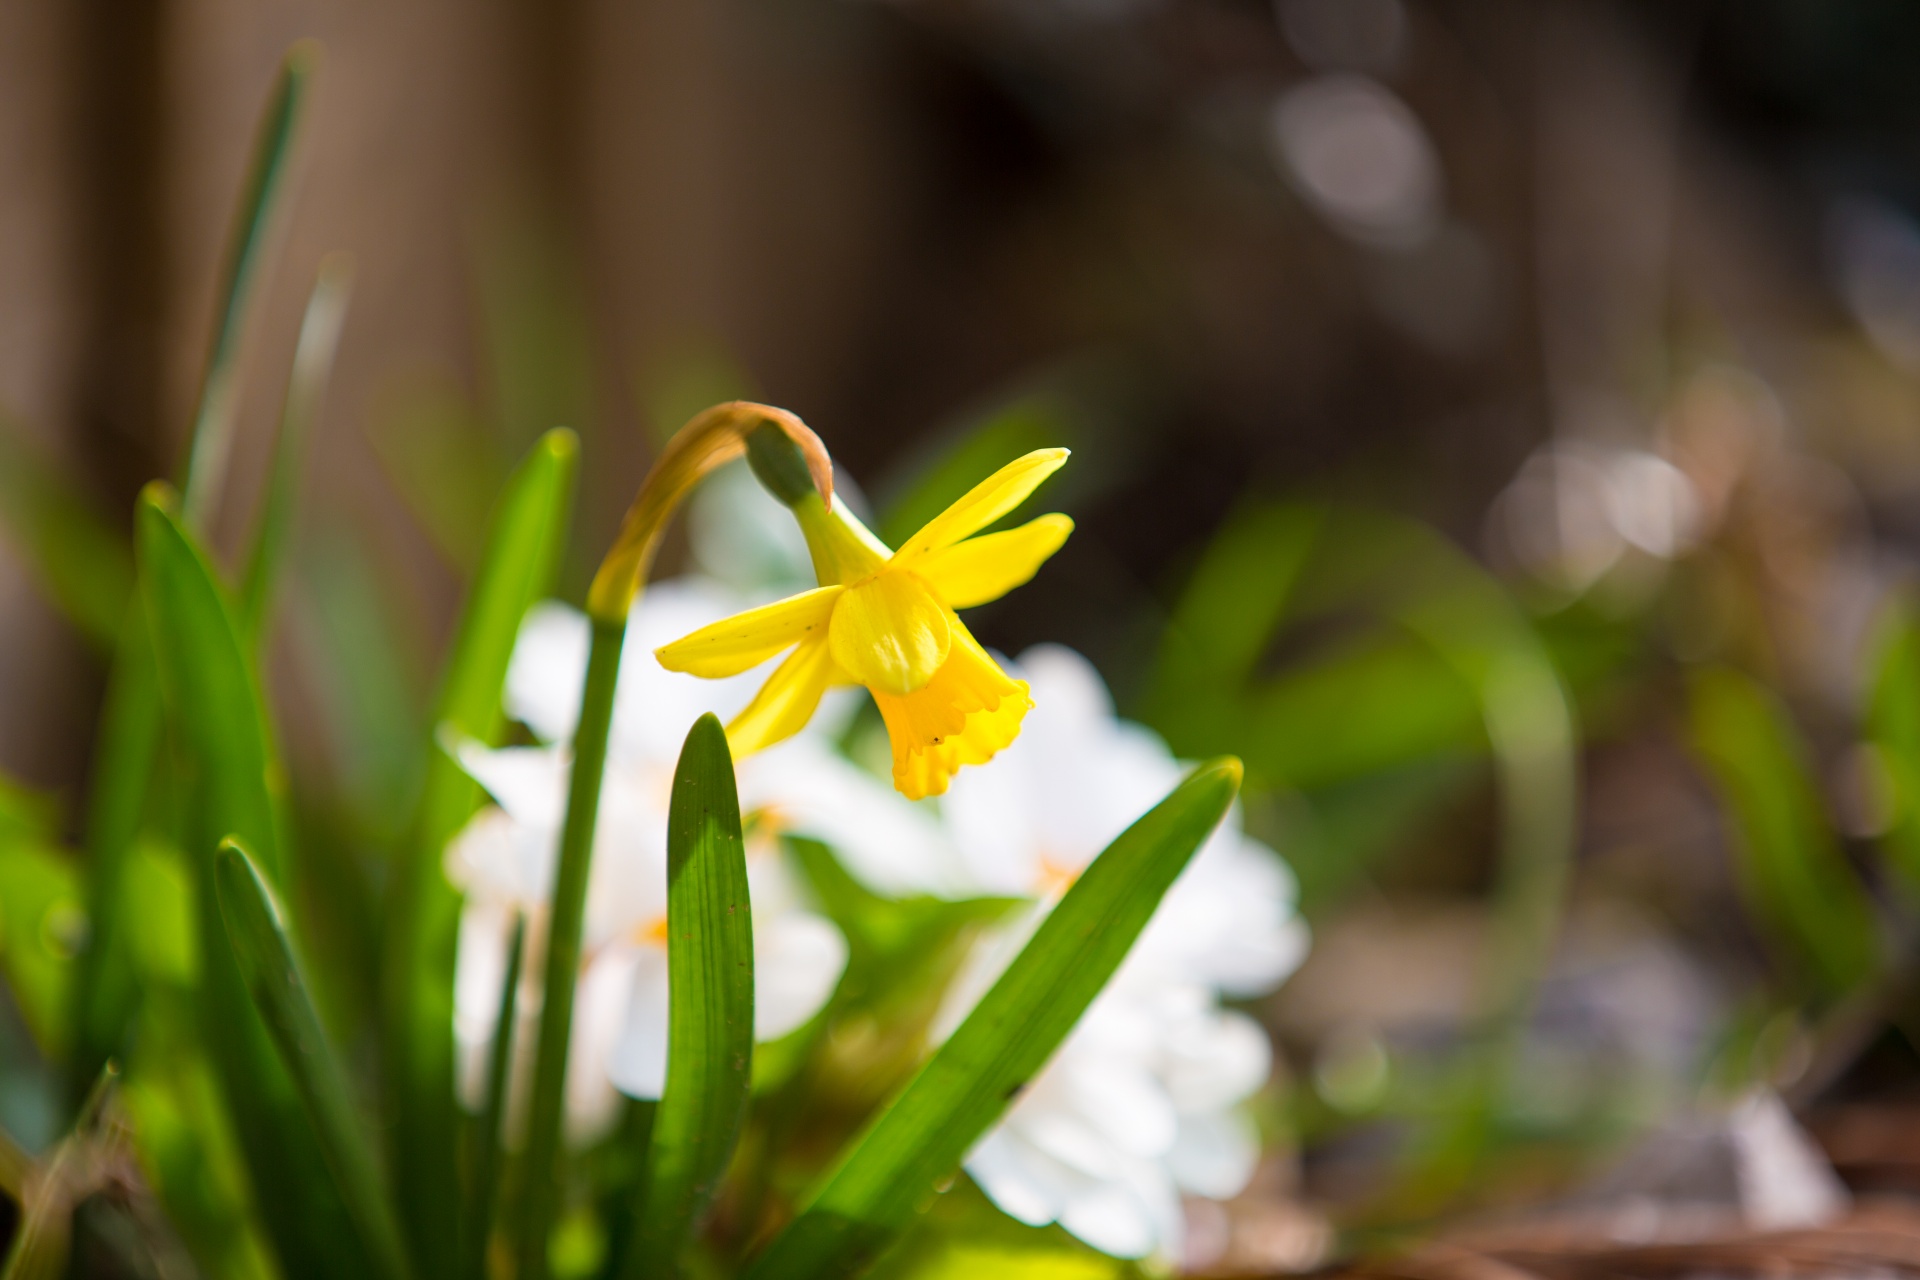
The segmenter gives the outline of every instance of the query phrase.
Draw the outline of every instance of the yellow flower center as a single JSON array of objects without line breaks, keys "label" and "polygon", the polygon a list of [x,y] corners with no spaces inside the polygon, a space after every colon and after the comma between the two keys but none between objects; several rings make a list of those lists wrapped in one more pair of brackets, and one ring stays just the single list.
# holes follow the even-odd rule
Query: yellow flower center
[{"label": "yellow flower center", "polygon": [[905,695],[926,686],[947,659],[952,638],[946,610],[918,575],[907,571],[883,569],[847,589],[835,603],[829,629],[829,642],[834,660],[853,678],[877,692]]}]

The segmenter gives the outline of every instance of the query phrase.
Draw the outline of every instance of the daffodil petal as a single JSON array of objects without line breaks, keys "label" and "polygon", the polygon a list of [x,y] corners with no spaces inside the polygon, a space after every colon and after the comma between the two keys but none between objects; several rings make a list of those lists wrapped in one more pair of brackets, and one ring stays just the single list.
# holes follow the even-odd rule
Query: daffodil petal
[{"label": "daffodil petal", "polygon": [[1063,465],[1070,452],[1065,448],[1036,450],[1002,467],[918,531],[896,553],[891,563],[910,568],[923,556],[953,546],[1014,510],[1049,476]]},{"label": "daffodil petal", "polygon": [[837,585],[822,587],[720,620],[656,650],[657,660],[668,670],[708,678],[727,678],[748,670],[787,648],[824,635],[836,601],[845,589]]},{"label": "daffodil petal", "polygon": [[962,766],[983,764],[1017,738],[1023,718],[1033,705],[1026,682],[1009,678],[956,618],[949,618],[953,637],[951,656],[925,688],[903,696],[873,691],[892,745],[894,784],[900,793],[913,800],[944,794],[952,777]]},{"label": "daffodil petal", "polygon": [[951,638],[949,620],[951,616],[924,581],[910,572],[885,569],[864,581],[846,589],[833,608],[829,636],[833,656],[842,669],[877,693],[903,695],[925,686],[948,658]]},{"label": "daffodil petal", "polygon": [[824,637],[802,644],[777,667],[751,703],[727,726],[729,745],[736,760],[787,739],[805,727],[837,673],[829,645]]},{"label": "daffodil petal", "polygon": [[1072,519],[1062,514],[1048,514],[1016,528],[970,539],[927,555],[914,567],[950,609],[961,609],[987,603],[1028,582],[1046,560],[1056,553],[1074,528]]}]

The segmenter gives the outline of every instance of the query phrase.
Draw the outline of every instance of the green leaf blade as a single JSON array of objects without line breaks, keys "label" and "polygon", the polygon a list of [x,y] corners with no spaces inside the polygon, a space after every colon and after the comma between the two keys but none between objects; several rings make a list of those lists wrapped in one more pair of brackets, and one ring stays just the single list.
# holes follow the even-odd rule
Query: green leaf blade
[{"label": "green leaf blade", "polygon": [[[77,1051],[70,1080],[77,1093],[124,1038],[136,1004],[116,915],[123,892],[122,872],[146,810],[160,742],[161,701],[140,602],[129,621],[125,603],[132,591],[132,562],[111,531],[95,528],[69,503],[55,502],[52,549],[85,580],[89,599],[67,606],[84,627],[98,628],[115,653],[94,765],[94,788],[87,815],[93,940],[82,971]],[[200,386],[181,501],[191,525],[203,530],[219,494],[232,438],[240,333],[291,157],[295,130],[318,57],[318,45],[304,40],[288,50],[259,125],[255,147],[226,247],[218,324]],[[43,507],[56,489],[17,468],[11,456],[0,456],[0,508],[4,508],[9,476]]]},{"label": "green leaf blade", "polygon": [[1690,692],[1691,746],[1717,786],[1733,827],[1737,877],[1751,908],[1800,976],[1826,997],[1843,996],[1873,978],[1882,963],[1879,929],[1872,903],[1847,863],[1830,826],[1800,738],[1785,708],[1758,682],[1729,668],[1716,668],[1695,674]]},{"label": "green leaf blade", "polygon": [[[437,744],[429,741],[425,781],[408,846],[397,862],[388,906],[384,995],[391,1092],[396,1118],[392,1141],[395,1173],[419,1275],[451,1276],[459,1254],[461,1190],[450,1152],[458,1132],[453,1031],[455,954],[462,898],[443,875],[443,848],[479,805],[480,789]],[[434,728],[494,744],[502,735],[501,692],[520,625],[528,609],[547,592],[566,535],[578,455],[577,437],[564,429],[547,432],[514,474],[498,503],[486,547],[455,635],[433,721]]]},{"label": "green leaf blade", "polygon": [[322,261],[302,320],[260,518],[244,579],[242,610],[249,634],[259,641],[263,634],[290,531],[301,466],[334,363],[351,288],[352,261],[339,253]]},{"label": "green leaf blade", "polygon": [[144,608],[137,599],[125,618],[109,677],[94,753],[86,826],[88,860],[87,894],[91,939],[80,966],[75,1050],[68,1086],[76,1103],[106,1060],[120,1051],[138,999],[121,918],[126,870],[141,824],[164,721],[159,679]]},{"label": "green leaf blade", "polygon": [[654,1121],[642,1199],[627,1274],[633,1280],[677,1275],[679,1258],[725,1170],[744,1122],[751,1082],[754,1033],[754,952],[744,843],[732,759],[721,724],[710,712],[695,723],[685,742],[674,779],[668,823],[669,1042],[666,1080]]},{"label": "green leaf blade", "polygon": [[854,1274],[930,1198],[1054,1052],[1115,971],[1179,873],[1225,814],[1240,786],[1241,766],[1225,757],[1198,767],[1178,788],[1113,842],[1088,868],[985,997],[900,1094],[858,1138],[801,1214],[747,1271],[749,1280],[802,1280],[806,1277]]},{"label": "green leaf blade", "polygon": [[319,45],[311,40],[295,43],[285,56],[257,132],[254,149],[226,249],[218,324],[202,381],[183,486],[183,512],[188,525],[204,531],[222,487],[233,436],[240,339],[254,284],[267,248],[279,196],[286,185],[296,131],[319,58]]},{"label": "green leaf blade", "polygon": [[1875,628],[1871,682],[1866,692],[1865,723],[1885,794],[1875,797],[1886,809],[1887,824],[1880,843],[1910,894],[1920,893],[1920,615],[1911,596],[1901,592],[1886,606]]},{"label": "green leaf blade", "polygon": [[399,1232],[369,1144],[361,1128],[345,1078],[312,1003],[281,912],[257,866],[239,841],[227,839],[218,847],[214,871],[216,895],[234,961],[304,1105],[339,1194],[360,1233],[362,1246],[389,1280],[403,1280],[409,1273]]},{"label": "green leaf blade", "polygon": [[195,902],[202,970],[194,1005],[201,1018],[200,1033],[218,1074],[258,1205],[282,1268],[289,1277],[323,1277],[372,1271],[334,1185],[297,1094],[251,1002],[225,937],[214,889],[213,849],[226,833],[265,855],[257,861],[268,877],[285,883],[276,795],[279,773],[249,656],[233,612],[206,558],[173,515],[171,491],[155,484],[144,494],[136,518],[140,584],[172,734],[190,766],[195,833],[186,846],[206,851],[195,859]]},{"label": "green leaf blade", "polygon": [[276,798],[280,779],[249,649],[242,644],[230,604],[209,561],[173,513],[175,505],[172,490],[156,482],[143,491],[137,515],[142,584],[162,685],[175,725],[196,756],[207,809],[242,837],[276,882],[287,881]]}]

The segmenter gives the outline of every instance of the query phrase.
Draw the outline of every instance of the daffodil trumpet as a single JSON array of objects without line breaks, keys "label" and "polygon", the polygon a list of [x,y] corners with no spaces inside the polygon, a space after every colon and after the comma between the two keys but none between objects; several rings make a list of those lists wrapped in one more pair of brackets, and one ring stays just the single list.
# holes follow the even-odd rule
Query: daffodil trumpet
[{"label": "daffodil trumpet", "polygon": [[821,492],[802,484],[803,460],[786,441],[769,433],[751,442],[747,458],[764,485],[791,508],[807,539],[819,587],[716,623],[655,651],[666,669],[709,678],[727,678],[787,652],[756,697],[727,727],[735,759],[788,739],[808,723],[829,686],[859,683],[871,692],[889,732],[895,788],[912,800],[942,794],[960,767],[984,763],[1015,740],[1032,701],[1026,684],[1007,675],[961,622],[957,611],[990,602],[1028,581],[1064,542],[1074,526],[1066,515],[1048,514],[1009,530],[974,536],[1017,508],[1069,455],[1065,448],[1036,450],[1003,467],[919,530],[896,551],[886,546],[841,505],[830,506]]},{"label": "daffodil trumpet", "polygon": [[649,471],[589,589],[590,645],[549,918],[526,1150],[527,1176],[518,1233],[518,1277],[537,1280],[547,1274],[548,1240],[557,1204],[556,1164],[561,1141],[567,1061],[592,848],[613,713],[615,689],[628,618],[672,514],[705,474],[745,454],[755,435],[775,436],[784,443],[783,456],[798,457],[814,502],[823,514],[833,509],[831,461],[817,436],[789,411],[738,400],[718,405],[695,416],[669,441]]}]

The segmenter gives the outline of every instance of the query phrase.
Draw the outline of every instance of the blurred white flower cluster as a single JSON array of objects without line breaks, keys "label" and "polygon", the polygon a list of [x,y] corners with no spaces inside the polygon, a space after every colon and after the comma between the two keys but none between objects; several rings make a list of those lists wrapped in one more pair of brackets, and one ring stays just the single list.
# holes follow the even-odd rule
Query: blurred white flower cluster
[{"label": "blurred white flower cluster", "polygon": [[[652,657],[653,647],[738,610],[741,601],[715,584],[686,579],[652,587],[636,607],[624,651],[589,888],[568,1082],[568,1131],[579,1142],[600,1135],[616,1116],[619,1093],[657,1099],[664,1082],[667,1020],[666,934],[666,825],[673,773],[687,730],[707,710],[726,717],[753,696],[754,677],[718,682],[665,672]],[[505,698],[507,711],[546,744],[488,750],[471,742],[454,744],[459,760],[496,802],[469,822],[446,851],[447,876],[466,893],[456,972],[456,1025],[463,1096],[479,1104],[515,914],[525,913],[537,940],[552,880],[589,639],[584,614],[549,603],[528,615],[511,661]],[[746,819],[756,958],[756,1035],[766,1042],[803,1026],[826,1003],[846,963],[846,942],[836,927],[807,908],[778,840],[780,831],[822,839],[855,865],[877,845],[892,856],[941,855],[937,825],[881,782],[831,750],[819,729],[743,763],[737,776]],[[540,973],[532,964],[524,969],[516,1011],[516,1054],[530,1056],[539,1013]]]},{"label": "blurred white flower cluster", "polygon": [[[1268,1080],[1271,1050],[1262,1028],[1221,1001],[1269,992],[1299,963],[1307,946],[1289,872],[1273,851],[1243,835],[1237,810],[1210,839],[1169,894],[1116,977],[999,1126],[968,1157],[967,1171],[1002,1211],[1034,1226],[1056,1221],[1090,1245],[1117,1256],[1181,1255],[1183,1196],[1229,1198],[1246,1186],[1260,1141],[1241,1105]],[[765,1043],[803,1027],[827,1006],[848,959],[845,937],[813,904],[779,837],[817,838],[867,887],[882,896],[1023,897],[1033,903],[979,939],[948,993],[935,1032],[944,1037],[984,993],[1077,876],[1110,841],[1174,787],[1185,770],[1150,731],[1117,719],[1100,676],[1077,653],[1045,645],[1017,661],[1036,701],[1020,740],[989,767],[963,773],[943,800],[912,803],[834,747],[857,690],[792,741],[739,762],[738,781],[747,834],[756,957],[756,1036]],[[631,618],[621,672],[588,899],[583,962],[569,1061],[568,1132],[577,1143],[603,1136],[617,1115],[619,1095],[656,1099],[664,1081],[667,1025],[665,831],[672,775],[686,731],[704,711],[727,717],[752,697],[758,672],[718,682],[668,673],[654,660],[653,648],[755,602],[754,595],[704,575],[653,585]],[[466,894],[457,968],[456,1019],[464,1098],[478,1107],[516,914],[529,920],[529,960],[540,949],[589,638],[583,615],[550,603],[528,616],[510,666],[505,706],[542,744],[491,749],[467,741],[448,745],[494,800],[448,845],[446,873]],[[540,998],[538,965],[527,963],[518,997],[515,1059],[529,1063]],[[695,509],[696,557],[706,569],[723,557],[702,546],[700,508]]]},{"label": "blurred white flower cluster", "polygon": [[[1272,1059],[1266,1034],[1250,1017],[1221,1007],[1221,997],[1251,997],[1274,989],[1304,958],[1308,933],[1295,913],[1291,874],[1273,851],[1243,834],[1237,809],[1223,822],[1179,878],[1114,978],[1054,1058],[966,1162],[967,1171],[1003,1211],[1033,1226],[1056,1221],[1097,1249],[1125,1257],[1182,1254],[1181,1194],[1224,1200],[1245,1188],[1261,1148],[1251,1120],[1238,1107],[1268,1079]],[[950,1030],[985,991],[1080,872],[1122,831],[1176,785],[1184,771],[1155,734],[1115,717],[1106,687],[1084,657],[1056,645],[1028,650],[1015,664],[1036,702],[1020,739],[990,767],[957,777],[944,803],[948,826],[980,892],[1030,897],[1035,904],[982,943],[950,994],[942,1025]]]}]

